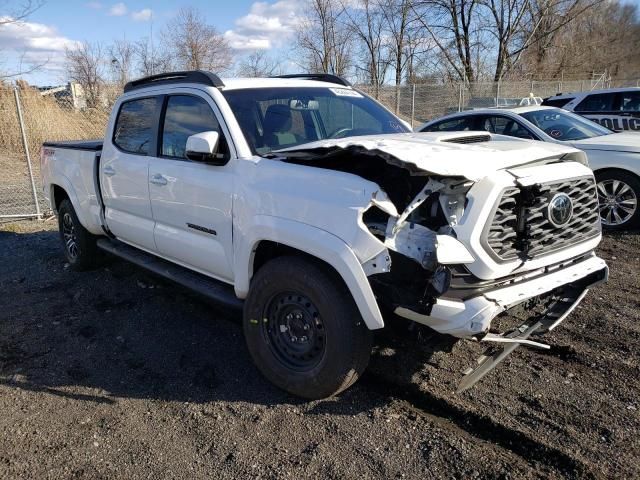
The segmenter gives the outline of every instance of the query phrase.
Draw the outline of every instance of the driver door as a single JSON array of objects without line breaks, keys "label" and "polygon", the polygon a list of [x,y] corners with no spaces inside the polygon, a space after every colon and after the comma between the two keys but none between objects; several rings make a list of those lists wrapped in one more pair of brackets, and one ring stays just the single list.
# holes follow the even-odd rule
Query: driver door
[{"label": "driver door", "polygon": [[[166,258],[218,279],[229,282],[233,282],[232,257],[232,197],[234,185],[231,156],[226,140],[228,136],[222,127],[219,113],[213,101],[198,90],[180,89],[181,93],[165,96],[163,112],[160,122],[157,156],[151,157],[149,165],[149,189],[152,211],[155,222],[154,237],[158,252]],[[217,166],[187,159],[185,153],[187,137],[206,131],[217,131],[220,136],[218,152],[226,156],[228,164]]]}]

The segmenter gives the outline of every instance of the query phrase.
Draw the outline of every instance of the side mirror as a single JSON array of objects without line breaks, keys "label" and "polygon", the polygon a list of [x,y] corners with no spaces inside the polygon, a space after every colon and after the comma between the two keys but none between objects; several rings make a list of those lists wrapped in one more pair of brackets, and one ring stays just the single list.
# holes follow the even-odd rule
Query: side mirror
[{"label": "side mirror", "polygon": [[219,133],[214,131],[208,131],[189,136],[186,143],[185,154],[188,159],[215,165],[224,165],[229,160],[223,155],[218,153]]}]

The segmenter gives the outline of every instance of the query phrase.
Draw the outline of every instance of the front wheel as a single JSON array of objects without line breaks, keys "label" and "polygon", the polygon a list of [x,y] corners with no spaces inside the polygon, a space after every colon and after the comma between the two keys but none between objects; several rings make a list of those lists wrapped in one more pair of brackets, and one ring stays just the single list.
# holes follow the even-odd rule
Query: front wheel
[{"label": "front wheel", "polygon": [[640,197],[640,180],[632,174],[619,171],[606,171],[596,176],[598,197],[601,220],[604,228],[611,231],[628,229],[640,226],[640,210],[638,207],[638,200]]},{"label": "front wheel", "polygon": [[357,380],[367,366],[371,351],[372,335],[365,325],[349,292],[336,274],[313,262],[302,258],[287,256],[271,260],[260,269],[254,277],[245,303],[243,325],[245,337],[249,351],[257,367],[266,378],[281,389],[298,396],[310,399],[326,398],[345,390]]}]

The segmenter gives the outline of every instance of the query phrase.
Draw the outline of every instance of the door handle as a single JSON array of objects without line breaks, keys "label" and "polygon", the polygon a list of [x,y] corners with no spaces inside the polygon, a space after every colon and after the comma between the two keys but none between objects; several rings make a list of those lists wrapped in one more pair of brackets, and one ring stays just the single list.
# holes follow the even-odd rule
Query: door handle
[{"label": "door handle", "polygon": [[150,183],[161,186],[167,185],[167,180],[163,175],[159,174],[156,174],[151,178]]},{"label": "door handle", "polygon": [[115,169],[112,168],[114,167],[108,166],[103,169],[103,173],[109,177],[115,175],[116,173]]}]

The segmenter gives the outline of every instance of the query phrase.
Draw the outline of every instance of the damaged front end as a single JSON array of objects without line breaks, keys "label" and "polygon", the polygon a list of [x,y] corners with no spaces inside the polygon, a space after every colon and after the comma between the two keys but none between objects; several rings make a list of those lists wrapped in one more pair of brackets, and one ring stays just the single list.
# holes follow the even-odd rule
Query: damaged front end
[{"label": "damaged front end", "polygon": [[[368,205],[360,211],[359,225],[379,241],[381,247],[376,255],[363,261],[362,265],[379,304],[397,315],[458,338],[487,342],[496,348],[480,358],[476,367],[467,372],[460,386],[461,390],[471,387],[519,345],[549,348],[529,337],[555,328],[578,304],[591,286],[606,280],[608,272],[606,264],[592,252],[601,238],[592,172],[579,162],[579,154],[573,153],[534,158],[509,170],[503,158],[500,167],[481,176],[476,167],[468,176],[462,168],[431,168],[446,160],[446,150],[430,146],[435,161],[431,163],[402,160],[408,146],[384,142],[369,146],[366,142],[282,153],[284,161],[352,173],[375,183],[379,188],[373,192]],[[576,201],[575,219],[563,229],[557,229],[547,221],[544,211],[549,200],[560,192]],[[510,326],[499,333],[492,329],[492,320],[501,315],[509,315],[516,307],[524,305],[528,313],[519,324]],[[472,153],[477,157],[487,153],[478,148]],[[455,138],[446,138],[443,142],[454,142]],[[477,140],[488,143],[488,137]]]},{"label": "damaged front end", "polygon": [[[382,192],[378,192],[371,205],[362,215],[362,221],[372,234],[382,242],[387,249],[379,256],[365,263],[364,267],[379,301],[400,314],[406,309],[428,317],[436,300],[448,290],[451,282],[451,271],[447,265],[461,265],[475,261],[473,257],[462,243],[457,240],[453,228],[464,213],[467,192],[473,183],[462,178],[448,179],[429,177],[425,185],[400,214]],[[380,262],[378,257],[384,257],[385,262]]]}]

